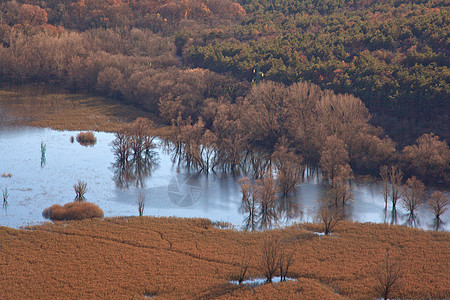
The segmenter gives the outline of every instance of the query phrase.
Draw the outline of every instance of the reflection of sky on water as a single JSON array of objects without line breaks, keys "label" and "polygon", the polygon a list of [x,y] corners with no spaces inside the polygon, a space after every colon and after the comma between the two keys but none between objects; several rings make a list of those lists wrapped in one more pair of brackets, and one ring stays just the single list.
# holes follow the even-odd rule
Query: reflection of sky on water
[{"label": "reflection of sky on water", "polygon": [[[0,129],[0,173],[12,173],[12,178],[0,178],[0,191],[7,186],[9,194],[7,210],[0,210],[0,225],[16,227],[43,222],[41,214],[44,209],[56,203],[63,204],[72,201],[75,195],[73,185],[79,180],[86,181],[88,189],[86,199],[99,205],[104,211],[106,216],[138,215],[137,199],[140,192],[146,197],[144,215],[210,218],[214,221],[225,221],[241,227],[245,216],[239,213],[241,194],[237,182],[240,177],[223,174],[211,174],[207,175],[190,172],[172,164],[171,155],[156,148],[156,161],[150,175],[143,180],[144,188],[138,188],[132,183],[126,188],[119,188],[114,181],[113,155],[111,145],[115,135],[110,133],[96,132],[97,144],[91,147],[83,147],[76,142],[70,143],[70,138],[79,132],[61,131],[28,127]],[[296,222],[313,221],[319,205],[318,200],[327,192],[315,176],[299,185],[296,193],[276,206],[281,224]],[[355,202],[346,206],[346,217],[359,222],[391,222],[390,210],[385,214],[383,201],[379,184],[374,183],[352,183]],[[428,229],[432,227],[433,217],[431,212],[421,207],[418,214],[419,226]],[[45,165],[41,168],[41,141],[46,144]],[[401,206],[398,211],[398,224],[403,224],[407,221]],[[447,231],[450,211],[443,216]],[[188,192],[190,197],[184,197]],[[185,198],[178,199],[178,195]]]}]

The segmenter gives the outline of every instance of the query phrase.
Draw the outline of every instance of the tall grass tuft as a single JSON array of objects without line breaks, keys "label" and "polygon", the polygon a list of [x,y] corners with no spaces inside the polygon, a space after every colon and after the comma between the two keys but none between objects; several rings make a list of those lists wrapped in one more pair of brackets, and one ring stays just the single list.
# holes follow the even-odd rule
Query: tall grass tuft
[{"label": "tall grass tuft", "polygon": [[76,220],[96,218],[102,218],[104,215],[103,211],[96,205],[92,203],[88,202],[72,202],[66,204],[63,206],[56,204],[50,207],[45,209],[42,214],[44,218],[49,219],[54,221],[69,220]]},{"label": "tall grass tuft", "polygon": [[95,144],[97,140],[95,136],[94,137],[94,133],[89,131],[90,132],[80,132],[76,137],[77,142],[81,145],[84,146],[91,146]]}]

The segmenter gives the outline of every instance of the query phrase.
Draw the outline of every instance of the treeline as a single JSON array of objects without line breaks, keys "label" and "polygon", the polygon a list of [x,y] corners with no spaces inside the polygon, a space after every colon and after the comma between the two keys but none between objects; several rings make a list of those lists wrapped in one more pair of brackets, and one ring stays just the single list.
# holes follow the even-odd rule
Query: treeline
[{"label": "treeline", "polygon": [[[301,80],[306,80],[340,93],[350,93],[362,99],[373,114],[387,115],[401,127],[401,122],[391,117],[415,121],[408,126],[433,127],[440,131],[440,124],[449,124],[450,98],[448,36],[450,31],[448,16],[450,12],[449,6],[443,1],[385,1],[381,3],[373,1],[276,1],[243,1],[243,5],[248,15],[246,21],[236,26],[206,30],[201,33],[188,33],[192,36],[183,46],[183,56],[188,63],[220,72],[229,72],[248,80],[257,80],[257,73],[261,72],[267,79],[289,84]],[[448,139],[448,126],[439,132]],[[403,132],[396,134],[396,128],[392,128],[391,133],[402,139]],[[375,118],[381,125],[390,125],[379,118]]]},{"label": "treeline", "polygon": [[231,77],[217,74],[207,70],[195,69],[184,69],[175,54],[175,48],[172,40],[154,34],[150,31],[135,28],[125,32],[113,30],[94,29],[83,32],[73,32],[65,31],[57,35],[47,32],[39,32],[30,36],[18,31],[11,31],[10,47],[0,47],[0,76],[3,81],[16,83],[39,82],[52,82],[74,92],[87,91],[121,99],[141,106],[152,112],[158,112],[158,103],[162,105],[181,102],[184,104],[184,116],[192,115],[194,118],[198,113],[198,108],[208,98],[228,97],[233,98],[245,93],[248,84],[238,82]]},{"label": "treeline", "polygon": [[31,23],[42,25],[47,22],[54,26],[61,26],[72,29],[83,30],[98,28],[113,28],[136,27],[150,29],[155,32],[169,33],[181,26],[196,28],[197,21],[201,23],[203,28],[207,25],[211,26],[228,25],[240,20],[246,14],[241,5],[230,0],[137,0],[132,1],[126,0],[66,0],[62,1],[56,0],[15,0],[5,2],[1,6],[2,23],[17,26],[25,26]]}]

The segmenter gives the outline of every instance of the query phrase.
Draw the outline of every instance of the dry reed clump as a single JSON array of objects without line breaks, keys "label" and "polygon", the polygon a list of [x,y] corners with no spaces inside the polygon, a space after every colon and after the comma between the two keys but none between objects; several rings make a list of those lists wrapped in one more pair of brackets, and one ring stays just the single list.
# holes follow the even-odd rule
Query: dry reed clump
[{"label": "dry reed clump", "polygon": [[102,218],[104,215],[103,211],[96,205],[92,203],[88,202],[79,202],[77,201],[75,202],[68,203],[63,206],[56,204],[50,207],[45,209],[42,213],[43,217],[54,221],[69,220],[77,220],[97,218]]},{"label": "dry reed clump", "polygon": [[93,145],[95,144],[97,140],[93,132],[89,131],[87,132],[80,132],[76,137],[77,142],[81,145],[86,146]]}]

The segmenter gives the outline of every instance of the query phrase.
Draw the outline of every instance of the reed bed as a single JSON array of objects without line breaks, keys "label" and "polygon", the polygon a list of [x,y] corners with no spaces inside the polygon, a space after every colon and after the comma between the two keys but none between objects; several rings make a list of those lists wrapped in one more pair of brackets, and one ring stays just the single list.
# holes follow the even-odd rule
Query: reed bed
[{"label": "reed bed", "polygon": [[403,227],[380,224],[339,223],[330,236],[319,236],[312,233],[322,227],[316,224],[301,224],[277,231],[287,252],[296,249],[288,276],[297,280],[252,287],[228,283],[240,272],[243,249],[252,254],[250,259],[247,277],[263,277],[260,263],[264,241],[270,232],[245,232],[218,228],[207,219],[193,219],[139,217],[129,217],[49,223],[17,230],[0,226],[1,253],[0,260],[0,295],[9,299],[32,298],[142,298],[146,295],[166,299],[241,299],[253,297],[264,299],[274,298],[283,299],[364,299],[380,297],[376,293],[376,267],[383,261],[387,247],[390,252],[390,257],[401,264],[403,276],[397,289],[392,292],[391,298],[450,298],[450,284],[448,275],[450,251],[450,235],[445,232],[431,232]]}]

